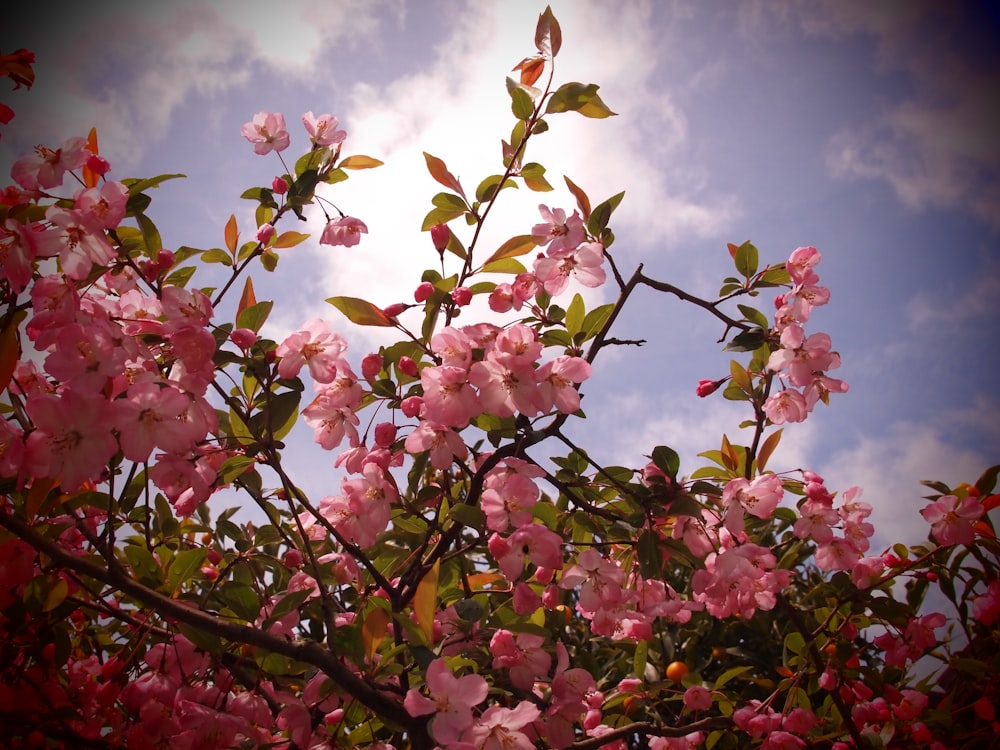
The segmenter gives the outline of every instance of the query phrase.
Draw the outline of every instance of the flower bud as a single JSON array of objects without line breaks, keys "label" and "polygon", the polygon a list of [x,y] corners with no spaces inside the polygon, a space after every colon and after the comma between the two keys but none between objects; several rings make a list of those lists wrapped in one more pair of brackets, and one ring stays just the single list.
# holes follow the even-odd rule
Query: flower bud
[{"label": "flower bud", "polygon": [[725,380],[719,380],[715,381],[711,380],[700,380],[696,387],[696,392],[697,396],[703,398],[715,392],[724,381]]},{"label": "flower bud", "polygon": [[269,223],[266,223],[260,226],[256,234],[256,238],[259,243],[266,246],[276,234],[276,231],[273,225]]},{"label": "flower bud", "polygon": [[472,297],[472,293],[470,289],[466,287],[457,287],[451,291],[451,296],[457,306],[462,307],[468,305],[471,301]]},{"label": "flower bud", "polygon": [[451,229],[445,224],[439,224],[431,227],[430,232],[432,241],[436,250],[443,255],[451,237]]},{"label": "flower bud", "polygon": [[407,310],[409,306],[405,303],[394,303],[385,307],[383,311],[387,317],[394,318]]},{"label": "flower bud", "polygon": [[99,176],[102,176],[110,171],[111,167],[110,163],[102,157],[96,154],[92,154],[86,161],[86,166],[90,171]]},{"label": "flower bud", "polygon": [[415,418],[419,415],[423,402],[422,396],[412,396],[402,400],[400,407],[403,414],[408,418]]},{"label": "flower bud", "polygon": [[230,339],[241,349],[245,351],[249,350],[258,339],[257,333],[250,329],[244,328],[233,329],[230,335]]},{"label": "flower bud", "polygon": [[386,448],[392,445],[396,437],[397,429],[395,425],[389,422],[382,422],[375,427],[374,433],[376,445]]},{"label": "flower bud", "polygon": [[423,303],[434,293],[435,289],[434,285],[430,282],[425,281],[418,286],[414,292],[414,298],[417,303]]},{"label": "flower bud", "polygon": [[298,549],[289,549],[284,556],[283,562],[286,567],[293,569],[299,568],[303,563],[303,555]]},{"label": "flower bud", "polygon": [[272,190],[274,194],[283,195],[288,191],[289,187],[288,182],[284,178],[279,176],[280,177],[275,177],[272,183]]},{"label": "flower bud", "polygon": [[404,374],[415,378],[418,374],[418,368],[416,362],[411,358],[405,355],[400,358],[398,364],[398,370]]},{"label": "flower bud", "polygon": [[381,370],[383,365],[383,360],[382,356],[376,353],[370,353],[362,359],[361,368],[363,377],[368,381],[370,381],[377,377]]}]

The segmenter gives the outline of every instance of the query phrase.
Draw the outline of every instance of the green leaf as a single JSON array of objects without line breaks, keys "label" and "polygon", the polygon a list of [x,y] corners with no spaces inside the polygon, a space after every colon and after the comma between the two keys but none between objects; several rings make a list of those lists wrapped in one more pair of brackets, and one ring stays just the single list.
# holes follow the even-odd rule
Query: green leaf
[{"label": "green leaf", "polygon": [[658,446],[654,448],[650,457],[655,465],[669,477],[673,480],[675,480],[680,467],[680,459],[678,454],[672,449],[666,446]]},{"label": "green leaf", "polygon": [[214,247],[210,250],[207,250],[201,254],[201,263],[221,263],[227,266],[233,265],[233,257],[222,248]]},{"label": "green leaf", "polygon": [[241,194],[240,198],[258,201],[261,205],[277,209],[278,205],[273,196],[273,190],[262,187],[255,187],[246,190]]},{"label": "green leaf", "polygon": [[466,213],[468,209],[463,207],[462,209],[454,208],[444,208],[436,207],[429,212],[425,217],[421,226],[421,231],[428,231],[430,228],[439,224],[445,224]]},{"label": "green leaf", "polygon": [[261,602],[253,588],[248,584],[228,582],[220,590],[220,596],[225,605],[236,615],[247,622],[254,622],[260,614]]},{"label": "green leaf", "polygon": [[763,272],[755,284],[756,287],[779,286],[789,284],[791,279],[783,263],[770,268]]},{"label": "green leaf", "polygon": [[617,114],[608,109],[597,93],[600,87],[595,84],[583,84],[576,82],[563,84],[552,96],[546,108],[546,113],[557,113],[569,111],[577,111],[585,116],[593,118],[603,118]]},{"label": "green leaf", "polygon": [[526,271],[525,266],[514,258],[504,258],[485,264],[481,270],[482,272],[491,273],[520,274]]},{"label": "green leaf", "polygon": [[157,561],[146,547],[134,544],[125,544],[123,550],[126,558],[137,580],[141,583],[158,587],[162,581],[162,571]]},{"label": "green leaf", "polygon": [[297,411],[301,396],[300,391],[287,391],[271,397],[267,409],[254,415],[251,419],[251,427],[256,428],[262,432],[266,422],[267,430],[274,440],[280,440],[288,434],[293,426],[298,415]]},{"label": "green leaf", "polygon": [[526,186],[530,189],[537,192],[546,192],[554,190],[552,186],[545,178],[544,175],[546,171],[545,167],[535,162],[531,162],[522,166],[520,173],[525,182]]},{"label": "green leaf", "polygon": [[757,248],[748,241],[740,245],[735,254],[734,261],[737,272],[747,279],[751,278],[756,272],[758,267],[759,257]]},{"label": "green leaf", "polygon": [[186,175],[178,173],[176,174],[163,174],[155,177],[138,180],[128,179],[122,181],[128,188],[128,192],[130,197],[136,196],[149,188],[159,187],[160,183],[173,179],[186,178]]},{"label": "green leaf", "polygon": [[208,548],[196,548],[179,551],[174,557],[169,566],[167,576],[167,583],[170,591],[176,594],[184,583],[188,581],[197,573],[207,557]]},{"label": "green leaf", "polygon": [[236,327],[249,329],[258,332],[268,317],[273,307],[273,301],[266,301],[249,306],[237,316]]},{"label": "green leaf", "polygon": [[454,506],[449,510],[448,517],[455,522],[474,529],[481,530],[485,528],[485,514],[479,507],[463,504],[459,504]]},{"label": "green leaf", "polygon": [[330,297],[325,301],[338,309],[352,322],[358,325],[385,327],[393,327],[393,323],[380,308],[365,300],[357,298],[344,296]]},{"label": "green leaf", "polygon": [[509,178],[500,185],[503,175],[496,174],[489,176],[482,181],[477,188],[476,193],[477,200],[481,202],[487,202],[493,198],[499,191],[505,188],[518,188],[518,184]]},{"label": "green leaf", "polygon": [[749,665],[737,666],[723,672],[715,681],[713,688],[715,690],[719,690],[726,684],[735,678],[753,669],[753,666]]},{"label": "green leaf", "polygon": [[588,229],[592,235],[599,236],[608,225],[611,216],[625,195],[624,191],[613,196],[595,207],[588,221]]},{"label": "green leaf", "polygon": [[587,313],[582,325],[582,330],[585,334],[584,341],[594,337],[602,330],[615,307],[613,303],[609,303],[598,307]]},{"label": "green leaf", "polygon": [[270,625],[276,622],[292,611],[300,608],[313,592],[308,589],[285,593],[273,607],[269,616],[262,627],[266,631]]},{"label": "green leaf", "polygon": [[508,87],[512,102],[511,107],[514,116],[519,120],[527,120],[534,114],[534,103],[530,94],[519,84],[511,78],[507,77]]},{"label": "green leaf", "polygon": [[162,247],[162,241],[159,233],[154,223],[143,213],[139,213],[134,216],[141,231],[148,255],[152,260],[156,260]]},{"label": "green leaf", "polygon": [[755,328],[736,335],[724,348],[725,351],[735,351],[740,352],[753,351],[760,347],[765,341],[765,331]]},{"label": "green leaf", "polygon": [[301,233],[293,231],[286,231],[274,239],[270,246],[272,248],[289,248],[298,245],[310,237],[308,233]]},{"label": "green leaf", "polygon": [[768,329],[770,325],[769,321],[763,313],[755,308],[747,305],[739,304],[737,306],[744,316],[746,320],[762,329]]},{"label": "green leaf", "polygon": [[567,309],[565,321],[566,329],[570,336],[575,338],[576,334],[583,330],[583,324],[585,317],[585,308],[582,296],[578,293],[576,293]]},{"label": "green leaf", "polygon": [[227,459],[218,470],[219,481],[223,484],[229,484],[244,473],[250,468],[256,464],[255,460],[244,455],[237,454]]}]

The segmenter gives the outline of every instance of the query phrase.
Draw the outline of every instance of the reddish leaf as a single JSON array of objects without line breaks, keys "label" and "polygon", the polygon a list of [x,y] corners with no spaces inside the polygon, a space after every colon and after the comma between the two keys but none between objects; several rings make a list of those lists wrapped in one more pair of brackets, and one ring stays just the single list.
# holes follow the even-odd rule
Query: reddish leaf
[{"label": "reddish leaf", "polygon": [[235,216],[232,214],[226,225],[224,234],[226,246],[235,259],[237,250],[239,234],[236,222]]},{"label": "reddish leaf", "polygon": [[432,177],[441,184],[454,190],[465,199],[465,194],[457,178],[454,177],[448,169],[444,161],[425,152],[424,153],[425,160],[429,171]]},{"label": "reddish leaf", "polygon": [[360,155],[356,155],[347,157],[339,163],[338,168],[345,169],[365,169],[374,168],[383,165],[382,161],[368,156]]},{"label": "reddish leaf", "polygon": [[576,199],[585,223],[588,222],[591,214],[591,206],[588,198],[584,191],[572,182],[569,178],[564,176],[565,181],[570,191]]},{"label": "reddish leaf", "polygon": [[735,259],[736,254],[739,248],[740,247],[732,243],[727,243],[727,248],[732,258]]},{"label": "reddish leaf", "polygon": [[779,443],[783,430],[779,429],[767,438],[762,445],[758,453],[757,460],[758,471],[763,471],[768,460]]},{"label": "reddish leaf", "polygon": [[496,261],[507,258],[511,258],[527,254],[538,246],[533,235],[519,235],[509,239],[491,255],[484,265],[488,265]]},{"label": "reddish leaf", "polygon": [[535,57],[526,58],[516,65],[512,70],[520,70],[520,84],[527,86],[532,86],[538,79],[541,75],[544,69],[545,61],[544,57],[537,56]]},{"label": "reddish leaf", "polygon": [[239,301],[237,312],[237,318],[248,308],[257,304],[251,277],[247,277],[242,295]]},{"label": "reddish leaf", "polygon": [[987,497],[982,500],[982,504],[986,511],[991,511],[1000,505],[1000,494],[995,494]]},{"label": "reddish leaf", "polygon": [[554,58],[558,53],[561,47],[561,28],[552,11],[550,6],[547,6],[544,12],[539,15],[538,23],[536,27],[535,40],[536,47],[541,54],[550,56]]},{"label": "reddish leaf", "polygon": [[[91,170],[85,163],[82,170],[83,181],[88,189],[97,186],[99,179],[99,175]],[[96,128],[92,128],[87,139],[86,150],[96,156],[99,152]]]}]

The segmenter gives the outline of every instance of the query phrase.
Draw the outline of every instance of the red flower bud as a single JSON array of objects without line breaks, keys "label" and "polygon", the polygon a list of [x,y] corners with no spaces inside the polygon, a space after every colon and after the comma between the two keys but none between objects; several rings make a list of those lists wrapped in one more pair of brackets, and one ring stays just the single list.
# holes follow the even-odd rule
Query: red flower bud
[{"label": "red flower bud", "polygon": [[274,194],[283,195],[288,191],[289,186],[286,180],[281,177],[275,177],[272,183],[272,190]]},{"label": "red flower bud", "polygon": [[718,388],[722,381],[700,380],[697,385],[696,390],[697,396],[703,398],[715,392]]},{"label": "red flower bud", "polygon": [[435,248],[438,252],[442,254],[446,248],[451,237],[451,229],[445,224],[440,224],[433,226],[430,230],[431,238]]},{"label": "red flower bud", "polygon": [[423,303],[434,293],[435,289],[434,285],[430,282],[425,281],[418,286],[414,292],[414,298],[417,303]]},{"label": "red flower bud", "polygon": [[471,301],[472,297],[472,291],[466,287],[457,287],[451,291],[451,296],[455,303],[460,307],[468,305]]},{"label": "red flower bud", "polygon": [[382,311],[390,318],[394,318],[410,307],[404,303],[394,303],[387,306]]},{"label": "red flower bud", "polygon": [[370,353],[363,358],[361,365],[362,374],[365,379],[369,381],[377,377],[382,368],[383,362],[383,358],[378,353]]},{"label": "red flower bud", "polygon": [[416,377],[418,374],[418,368],[416,362],[411,358],[405,355],[399,358],[398,367],[400,372],[411,377]]}]

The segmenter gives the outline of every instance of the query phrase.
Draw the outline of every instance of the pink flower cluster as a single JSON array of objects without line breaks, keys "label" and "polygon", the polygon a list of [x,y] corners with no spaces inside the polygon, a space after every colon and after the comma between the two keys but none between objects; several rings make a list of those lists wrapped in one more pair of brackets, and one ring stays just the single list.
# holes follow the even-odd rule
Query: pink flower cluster
[{"label": "pink flower cluster", "polygon": [[[117,452],[135,463],[152,463],[148,477],[169,498],[181,515],[188,515],[213,492],[218,467],[227,456],[204,441],[217,428],[215,411],[204,396],[214,377],[215,338],[208,329],[213,312],[209,299],[201,292],[165,284],[156,292],[145,292],[139,274],[124,264],[100,275],[93,270],[113,264],[118,252],[106,234],[123,220],[128,191],[121,183],[106,180],[102,186],[77,191],[70,202],[48,207],[42,221],[6,224],[0,236],[5,260],[2,273],[16,293],[30,285],[30,315],[24,330],[37,355],[19,362],[7,393],[22,403],[31,427],[26,437],[13,421],[4,420],[0,426],[4,447],[0,470],[5,477],[55,478],[66,492],[103,480],[109,462]],[[13,172],[20,184],[52,187],[84,159],[75,140],[43,159],[20,160]],[[161,250],[157,277],[172,264],[172,253]],[[42,275],[51,259],[59,259],[48,274]]]},{"label": "pink flower cluster", "polygon": [[775,331],[779,334],[781,347],[772,353],[768,362],[768,370],[782,372],[790,385],[768,397],[764,405],[766,416],[775,424],[803,421],[819,400],[827,404],[830,393],[845,393],[849,387],[846,382],[827,376],[826,371],[839,368],[840,356],[831,350],[831,341],[828,334],[818,333],[806,336],[803,325],[809,321],[813,307],[826,304],[830,297],[829,290],[817,284],[819,278],[813,269],[820,262],[821,254],[813,247],[801,247],[793,251],[785,265],[793,283],[792,291],[776,297]]},{"label": "pink flower cluster", "polygon": [[501,282],[490,294],[489,307],[496,312],[506,312],[512,309],[517,310],[543,290],[551,296],[557,296],[567,288],[570,278],[574,278],[581,284],[590,288],[598,287],[607,281],[604,266],[604,249],[600,242],[587,240],[582,218],[576,210],[568,218],[564,209],[550,209],[543,204],[538,207],[544,221],[533,227],[532,234],[537,244],[546,248],[545,252],[538,255],[533,264],[533,271],[518,274],[513,283]]},{"label": "pink flower cluster", "polygon": [[[812,471],[803,471],[805,499],[799,506],[800,517],[793,526],[794,532],[799,539],[812,539],[817,545],[815,556],[816,563],[823,570],[851,570],[856,585],[867,589],[883,570],[882,557],[864,557],[870,548],[870,539],[874,532],[874,526],[866,520],[872,512],[872,505],[860,501],[861,489],[853,486],[842,493],[842,503],[834,508],[834,497],[825,486],[823,478]],[[843,535],[837,536],[834,530],[839,527]]]}]

